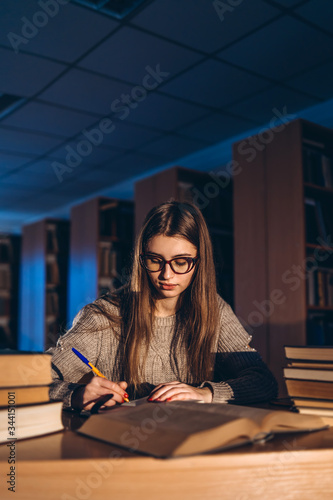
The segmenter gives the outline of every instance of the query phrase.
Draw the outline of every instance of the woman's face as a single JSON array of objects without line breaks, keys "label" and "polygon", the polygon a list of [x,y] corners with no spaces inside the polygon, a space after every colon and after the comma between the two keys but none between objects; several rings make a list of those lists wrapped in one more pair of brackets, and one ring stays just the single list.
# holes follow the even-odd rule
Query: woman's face
[{"label": "woman's face", "polygon": [[[165,264],[161,271],[147,273],[152,284],[157,291],[160,298],[175,298],[181,294],[191,283],[196,265],[187,274],[176,274],[171,268],[169,264]],[[148,243],[145,254],[147,254],[168,260],[178,257],[189,257],[193,258],[197,257],[197,250],[195,246],[186,239],[182,237],[171,237],[159,235],[152,238]]]}]

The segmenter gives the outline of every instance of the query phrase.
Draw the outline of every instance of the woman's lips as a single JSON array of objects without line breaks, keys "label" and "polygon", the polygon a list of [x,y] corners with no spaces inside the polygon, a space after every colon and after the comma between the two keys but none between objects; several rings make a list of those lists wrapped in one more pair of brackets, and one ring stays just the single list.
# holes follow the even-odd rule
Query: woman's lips
[{"label": "woman's lips", "polygon": [[174,288],[178,285],[176,284],[166,284],[160,283],[160,288],[167,290],[175,289]]}]

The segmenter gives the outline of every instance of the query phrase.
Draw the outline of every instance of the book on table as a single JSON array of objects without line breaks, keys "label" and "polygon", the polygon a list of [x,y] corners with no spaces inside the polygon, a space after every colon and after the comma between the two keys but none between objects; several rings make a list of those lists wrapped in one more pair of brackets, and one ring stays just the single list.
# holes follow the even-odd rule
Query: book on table
[{"label": "book on table", "polygon": [[38,436],[59,431],[63,429],[61,414],[62,408],[62,402],[49,402],[42,404],[15,407],[12,412],[9,407],[0,409],[0,443],[10,442],[12,440],[16,440]]},{"label": "book on table", "polygon": [[333,424],[332,416],[333,402],[333,347],[329,346],[285,346],[285,351],[288,365],[283,369],[288,395],[293,401],[295,409],[302,414],[321,415],[327,423]]},{"label": "book on table", "polygon": [[146,400],[133,407],[126,407],[125,404],[90,416],[76,432],[138,452],[162,458],[183,456],[208,452],[215,452],[241,445],[266,440],[275,434],[318,430],[326,427],[321,417],[306,415],[299,415],[291,412],[271,410],[228,404],[209,403],[199,404],[194,401],[181,401],[164,403],[150,403]]},{"label": "book on table", "polygon": [[48,385],[52,383],[51,366],[52,355],[45,353],[23,352],[4,350],[0,352],[0,387],[14,387],[29,386]]},{"label": "book on table", "polygon": [[49,402],[49,385],[52,381],[51,368],[51,355],[46,353],[26,352],[3,350],[0,354],[0,442],[3,443],[12,440],[27,438],[55,432],[63,429],[62,418],[62,402]]}]

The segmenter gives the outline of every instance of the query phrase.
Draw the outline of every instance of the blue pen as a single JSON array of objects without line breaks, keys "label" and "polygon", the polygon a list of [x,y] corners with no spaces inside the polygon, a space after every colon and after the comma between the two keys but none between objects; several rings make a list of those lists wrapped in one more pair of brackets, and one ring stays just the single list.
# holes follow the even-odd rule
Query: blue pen
[{"label": "blue pen", "polygon": [[[81,354],[77,349],[73,348],[72,349],[72,350],[79,358],[82,361],[88,366],[91,368],[94,373],[98,376],[106,379],[107,377],[104,376],[92,363],[88,361],[88,359]],[[129,402],[129,399],[125,397],[123,399],[127,402]]]}]

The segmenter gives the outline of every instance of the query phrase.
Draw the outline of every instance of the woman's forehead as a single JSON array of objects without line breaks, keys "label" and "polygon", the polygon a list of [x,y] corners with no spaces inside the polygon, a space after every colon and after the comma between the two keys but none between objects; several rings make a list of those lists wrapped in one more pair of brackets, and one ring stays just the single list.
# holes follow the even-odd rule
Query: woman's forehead
[{"label": "woman's forehead", "polygon": [[196,247],[189,241],[185,238],[181,236],[173,236],[157,235],[152,238],[148,241],[147,248],[149,251],[163,255],[170,252],[174,255],[185,253],[191,254],[196,252]]}]

